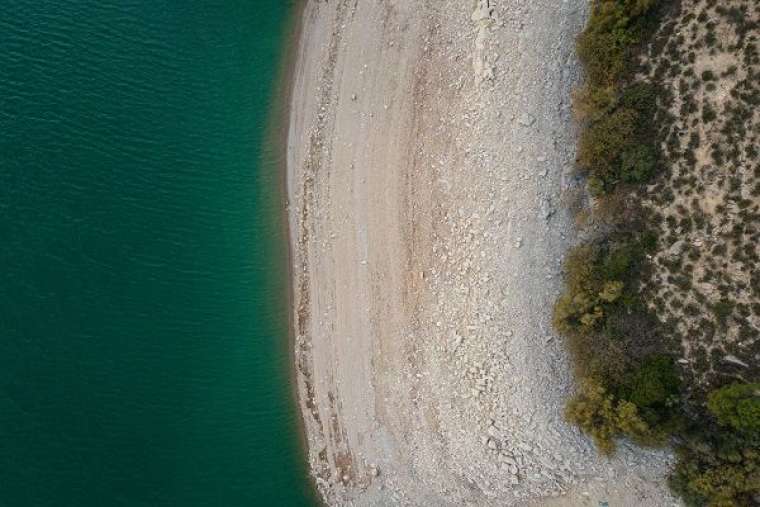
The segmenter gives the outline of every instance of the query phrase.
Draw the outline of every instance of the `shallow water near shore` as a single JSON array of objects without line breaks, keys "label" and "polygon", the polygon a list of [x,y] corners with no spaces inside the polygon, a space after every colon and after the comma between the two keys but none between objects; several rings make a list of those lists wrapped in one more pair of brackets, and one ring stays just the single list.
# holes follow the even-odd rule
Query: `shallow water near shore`
[{"label": "shallow water near shore", "polygon": [[287,244],[281,216],[281,147],[267,141],[268,114],[279,97],[276,80],[295,2],[278,0],[226,0],[222,2],[84,1],[69,3],[22,0],[5,9],[0,34],[0,221],[0,302],[0,506],[296,506],[313,504],[302,452],[290,373],[287,295]]}]

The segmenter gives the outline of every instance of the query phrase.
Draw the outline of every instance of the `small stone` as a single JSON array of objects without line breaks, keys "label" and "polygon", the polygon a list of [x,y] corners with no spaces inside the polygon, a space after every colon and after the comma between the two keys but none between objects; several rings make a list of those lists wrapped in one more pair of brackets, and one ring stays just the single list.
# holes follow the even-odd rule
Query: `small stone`
[{"label": "small stone", "polygon": [[515,467],[515,471],[517,469],[517,465],[516,461],[512,458],[508,456],[504,455],[501,460],[506,464],[511,467]]},{"label": "small stone", "polygon": [[531,126],[535,122],[535,118],[529,114],[526,113],[521,116],[519,120],[520,125],[527,127]]},{"label": "small stone", "polygon": [[737,357],[733,355],[730,354],[723,357],[723,361],[729,363],[745,368],[747,368],[750,366],[748,364],[742,361]]}]

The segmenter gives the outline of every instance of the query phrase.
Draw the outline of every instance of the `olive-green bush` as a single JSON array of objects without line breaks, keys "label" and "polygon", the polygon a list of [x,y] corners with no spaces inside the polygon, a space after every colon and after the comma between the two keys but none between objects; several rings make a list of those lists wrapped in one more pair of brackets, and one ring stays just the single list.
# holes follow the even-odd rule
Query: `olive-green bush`
[{"label": "olive-green bush", "polygon": [[646,182],[654,173],[657,162],[657,157],[656,152],[652,145],[648,144],[633,146],[629,148],[621,154],[620,165],[620,179],[624,182],[633,184]]},{"label": "olive-green bush", "polygon": [[570,251],[564,263],[565,277],[565,290],[560,296],[555,304],[553,319],[554,327],[565,336],[584,335],[601,328],[607,317],[621,309],[631,312],[633,303],[637,300],[636,270],[640,265],[647,249],[652,247],[651,239],[647,235],[641,234],[614,244],[608,241],[602,244],[582,245]]},{"label": "olive-green bush", "polygon": [[593,5],[590,19],[585,29],[579,37],[577,45],[578,53],[592,85],[596,86],[615,83],[629,67],[631,46],[638,42],[641,33],[643,17],[655,6],[658,0],[596,0]]},{"label": "olive-green bush", "polygon": [[760,435],[760,383],[748,384],[735,383],[713,391],[708,398],[708,409],[716,418],[720,424],[729,426],[735,430],[746,433]]},{"label": "olive-green bush", "polygon": [[678,460],[669,479],[671,488],[681,496],[688,506],[739,507],[757,505],[756,499],[760,492],[760,439],[746,434],[722,429],[713,425],[703,418],[699,418],[699,424],[686,433],[682,442],[677,448]]},{"label": "olive-green bush", "polygon": [[578,166],[589,175],[589,187],[594,195],[608,194],[620,183],[642,183],[654,175],[658,154],[653,148],[651,122],[656,110],[657,91],[650,85],[643,83],[622,86],[621,79],[630,72],[631,52],[640,38],[645,17],[659,1],[656,0],[596,0],[589,23],[577,41],[577,50],[587,75],[587,83],[575,93],[574,106],[578,118],[589,123],[581,134],[578,153]]},{"label": "olive-green bush", "polygon": [[655,173],[659,156],[656,146],[652,124],[656,112],[657,88],[647,84],[637,84],[625,88],[609,103],[606,88],[598,95],[591,89],[576,95],[582,102],[575,107],[589,120],[587,126],[581,133],[578,151],[578,165],[589,177],[590,188],[595,195],[607,194],[616,188],[620,183],[635,184],[647,182]]},{"label": "olive-green bush", "polygon": [[623,152],[631,149],[634,145],[636,119],[636,112],[629,109],[619,109],[592,123],[581,133],[577,155],[580,168],[602,182],[604,191],[608,191],[620,180],[620,157]]},{"label": "olive-green bush", "polygon": [[592,437],[598,449],[605,454],[612,454],[616,449],[615,439],[622,436],[627,436],[643,445],[649,445],[662,442],[662,437],[640,416],[637,406],[629,401],[618,399],[611,394],[599,383],[592,379],[583,379],[579,391],[567,404],[565,415],[567,420],[577,426]]},{"label": "olive-green bush", "polygon": [[671,398],[678,395],[680,380],[671,359],[664,355],[657,355],[647,359],[629,378],[624,392],[626,397],[633,403],[640,407],[652,408],[657,407],[666,407]]},{"label": "olive-green bush", "polygon": [[576,117],[582,121],[596,121],[612,110],[616,102],[616,90],[612,85],[602,86],[591,86],[588,82],[585,85],[575,90],[573,94],[573,106]]}]

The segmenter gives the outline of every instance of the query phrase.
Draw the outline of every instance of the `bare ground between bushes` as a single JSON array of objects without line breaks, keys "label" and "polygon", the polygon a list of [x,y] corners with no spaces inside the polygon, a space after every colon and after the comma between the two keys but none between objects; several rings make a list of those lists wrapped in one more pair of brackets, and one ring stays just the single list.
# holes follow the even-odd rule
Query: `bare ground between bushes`
[{"label": "bare ground between bushes", "polygon": [[550,328],[551,307],[561,285],[560,267],[565,250],[576,240],[567,204],[579,190],[573,171],[575,141],[569,94],[578,77],[573,42],[585,19],[587,6],[584,0],[419,0],[332,0],[307,3],[295,71],[288,146],[288,197],[293,259],[297,378],[309,447],[310,465],[323,498],[332,505],[599,505],[655,506],[675,503],[662,482],[671,459],[668,453],[623,447],[612,461],[598,457],[588,441],[562,420],[562,406],[572,385],[566,349]]}]

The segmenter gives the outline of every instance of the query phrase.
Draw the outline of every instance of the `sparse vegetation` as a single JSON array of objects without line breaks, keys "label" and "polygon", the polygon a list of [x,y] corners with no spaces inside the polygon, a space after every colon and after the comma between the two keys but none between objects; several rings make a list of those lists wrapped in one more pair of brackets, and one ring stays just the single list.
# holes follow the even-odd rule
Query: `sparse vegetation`
[{"label": "sparse vegetation", "polygon": [[595,198],[593,210],[585,212],[584,223],[597,226],[591,239],[571,252],[565,261],[566,287],[555,306],[554,326],[568,340],[579,388],[566,407],[566,418],[592,437],[602,453],[614,452],[616,438],[628,438],[641,445],[674,444],[679,458],[671,477],[671,486],[690,506],[760,506],[760,303],[760,167],[757,147],[760,143],[760,10],[748,0],[694,0],[677,3],[654,0],[595,0],[589,24],[578,40],[578,52],[588,76],[574,97],[574,109],[583,126],[578,149],[578,168],[587,175],[588,189]]}]

